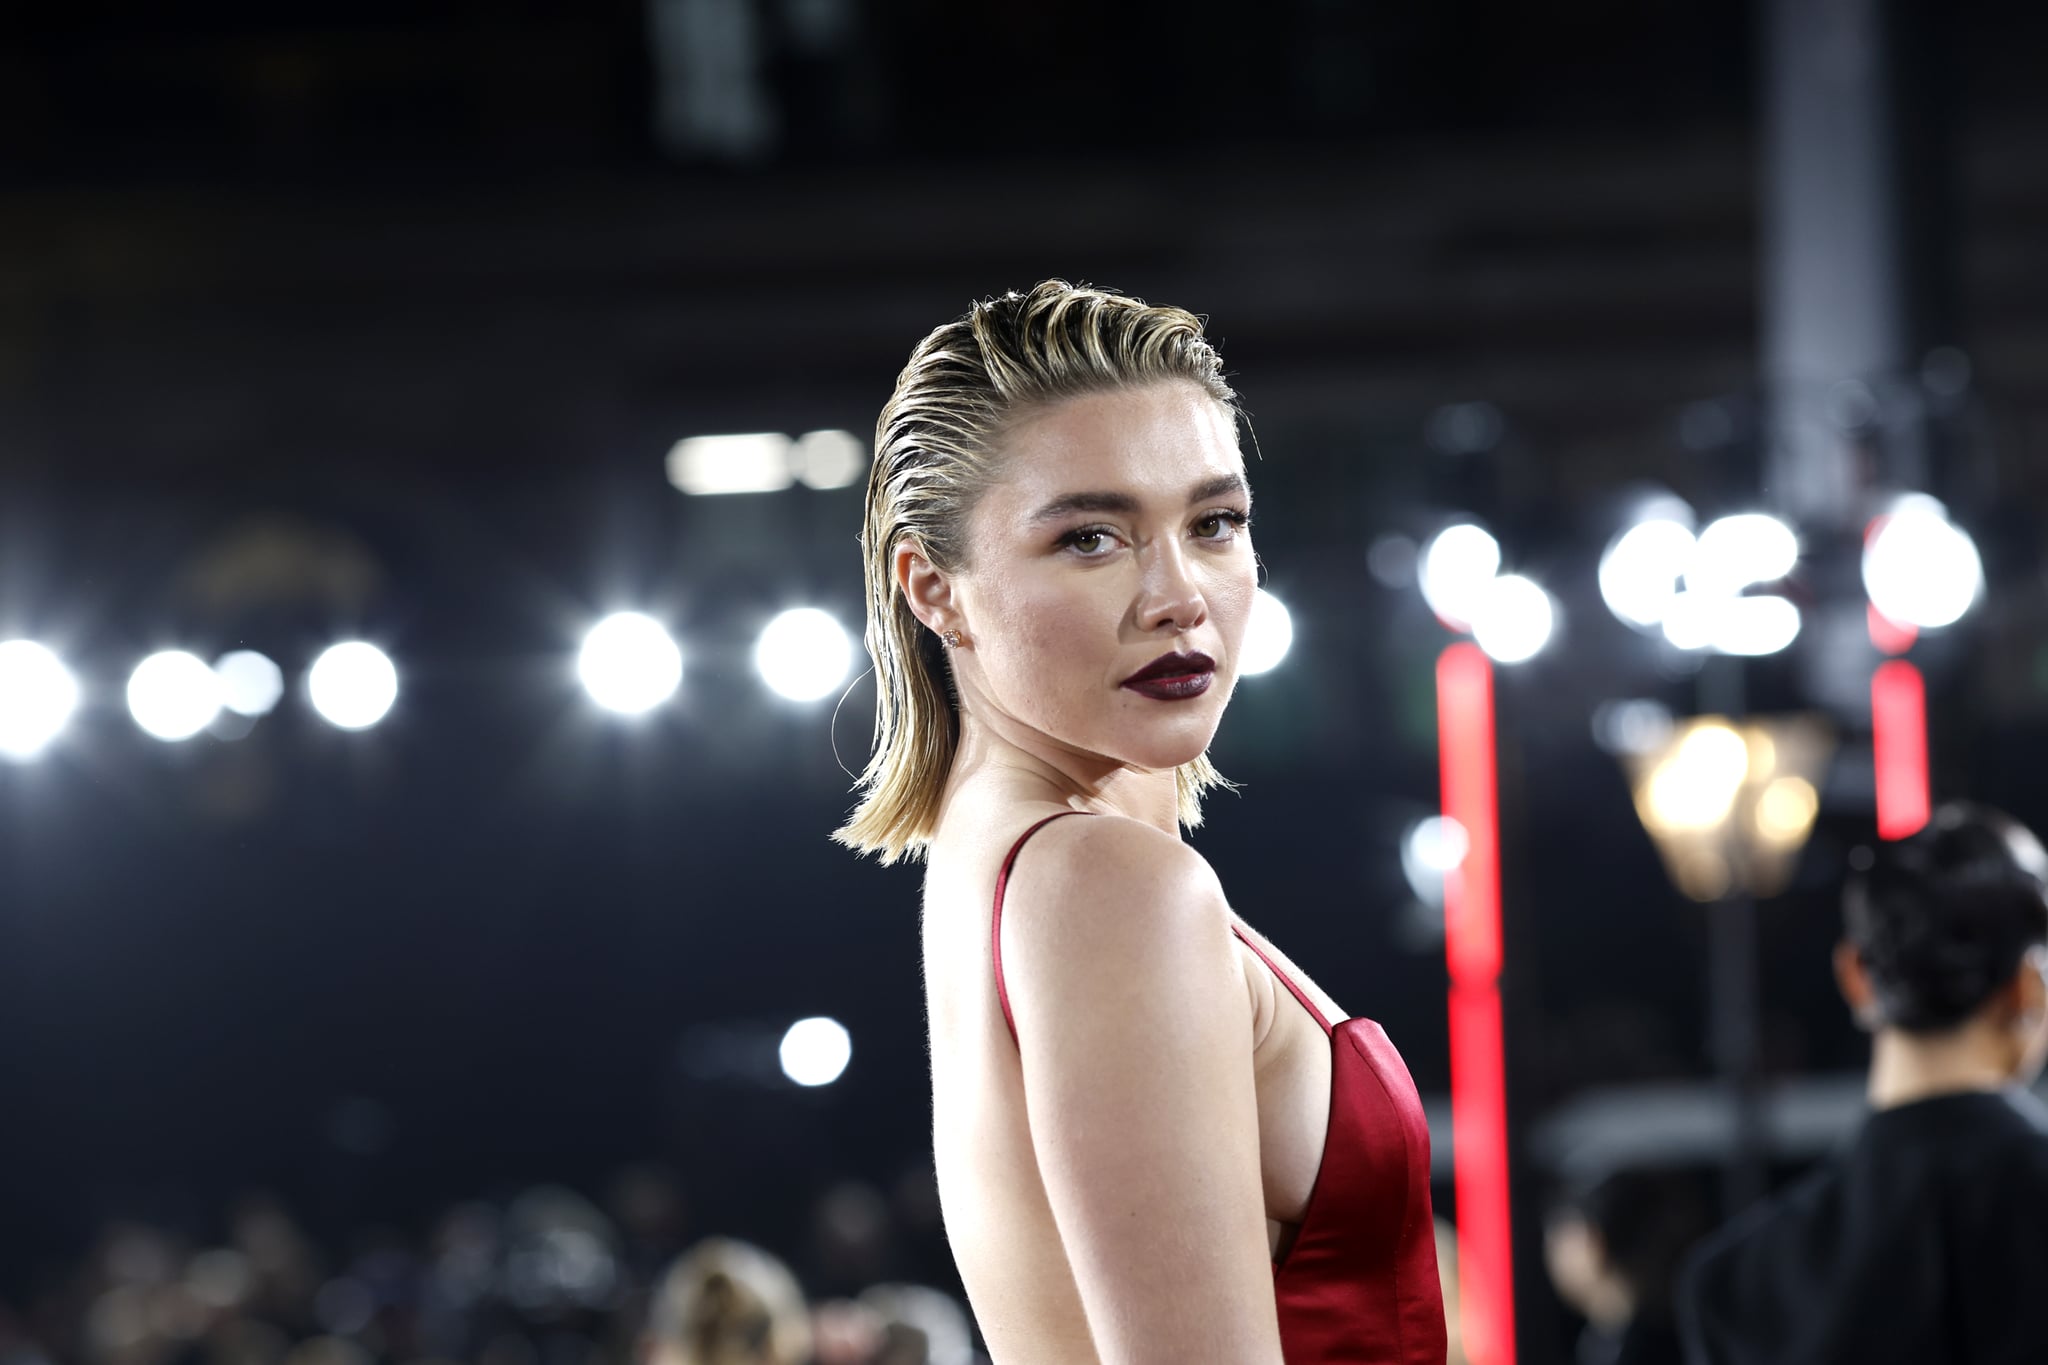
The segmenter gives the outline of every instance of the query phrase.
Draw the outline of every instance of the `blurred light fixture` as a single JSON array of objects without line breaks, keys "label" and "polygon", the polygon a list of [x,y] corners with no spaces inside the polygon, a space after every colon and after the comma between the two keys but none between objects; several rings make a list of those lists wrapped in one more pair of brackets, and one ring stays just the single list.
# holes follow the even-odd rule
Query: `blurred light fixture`
[{"label": "blurred light fixture", "polygon": [[1409,826],[1402,839],[1401,860],[1404,875],[1418,901],[1439,909],[1443,906],[1445,878],[1463,864],[1469,848],[1469,837],[1461,823],[1449,816],[1431,816],[1415,822]]},{"label": "blurred light fixture", "polygon": [[1659,517],[1639,521],[1622,534],[1605,550],[1598,568],[1598,587],[1611,612],[1624,623],[1639,628],[1654,628],[1662,622],[1678,590],[1678,583],[1693,558],[1697,542],[1691,528],[1675,520]]},{"label": "blurred light fixture", "polygon": [[667,631],[653,618],[637,612],[619,612],[601,619],[586,635],[577,660],[578,677],[591,699],[603,708],[625,715],[643,714],[669,699],[679,687],[683,672],[682,652]]},{"label": "blurred light fixture", "polygon": [[1814,784],[1801,776],[1785,775],[1773,779],[1758,798],[1754,816],[1759,835],[1769,843],[1798,846],[1807,838],[1818,811],[1819,799]]},{"label": "blurred light fixture", "polygon": [[281,699],[284,688],[283,673],[277,664],[258,651],[239,650],[227,653],[215,662],[213,670],[219,682],[222,705],[228,710],[243,717],[256,718],[271,713]]},{"label": "blurred light fixture", "polygon": [[1673,646],[1687,650],[1711,649],[1729,655],[1758,656],[1781,652],[1797,638],[1802,624],[1801,612],[1790,600],[1772,595],[1732,596],[1687,590],[1674,596],[1663,622],[1664,635]]},{"label": "blurred light fixture", "polygon": [[1862,576],[1873,606],[1890,621],[1923,629],[1937,629],[1957,622],[1976,601],[1983,587],[1982,563],[1972,537],[1949,521],[1944,506],[1931,497],[1915,494],[1901,499],[1890,511],[1873,520],[1866,535],[1862,564]]},{"label": "blurred light fixture", "polygon": [[817,608],[797,608],[777,614],[764,628],[755,646],[754,660],[757,671],[770,690],[790,701],[809,702],[828,696],[841,686],[853,663],[853,645],[846,631],[832,615]]},{"label": "blurred light fixture", "polygon": [[1675,885],[1692,900],[1712,901],[1737,892],[1770,896],[1783,888],[1790,876],[1794,858],[1809,836],[1820,805],[1818,786],[1834,747],[1824,723],[1812,716],[1796,715],[1732,721],[1718,716],[1698,717],[1677,725],[1663,745],[1624,756],[1638,815]]},{"label": "blurred light fixture", "polygon": [[1686,589],[1711,596],[1731,596],[1752,585],[1773,583],[1789,575],[1796,566],[1800,551],[1797,535],[1782,521],[1766,514],[1750,513],[1720,518],[1706,526],[1699,534],[1685,577]]},{"label": "blurred light fixture", "polygon": [[1721,721],[1702,721],[1689,726],[1681,739],[1652,770],[1639,795],[1639,813],[1646,827],[1654,833],[1695,832],[1713,829],[1726,819],[1750,770],[1750,754],[1743,737],[1731,726]]},{"label": "blurred light fixture", "polygon": [[1241,677],[1267,673],[1283,661],[1291,647],[1293,636],[1291,613],[1279,599],[1265,589],[1256,589],[1248,620],[1238,672]]},{"label": "blurred light fixture", "polygon": [[849,1063],[852,1049],[849,1032],[838,1022],[828,1017],[812,1017],[797,1021],[786,1031],[779,1048],[779,1057],[785,1075],[797,1085],[815,1087],[831,1084],[841,1076]]},{"label": "blurred light fixture", "polygon": [[133,718],[146,733],[165,742],[179,742],[192,738],[214,721],[222,707],[222,688],[219,678],[203,660],[185,651],[163,651],[145,658],[132,672],[127,687],[127,701]]},{"label": "blurred light fixture", "polygon": [[367,642],[355,641],[333,645],[317,658],[308,674],[308,693],[317,712],[335,727],[350,730],[366,729],[382,720],[397,699],[398,679],[394,663],[380,650]]},{"label": "blurred light fixture", "polygon": [[818,490],[834,489],[852,485],[859,480],[868,463],[866,445],[854,434],[841,430],[819,430],[807,433],[797,440],[790,457],[796,478],[806,486]]},{"label": "blurred light fixture", "polygon": [[1547,593],[1533,581],[1520,575],[1503,575],[1488,582],[1477,597],[1471,628],[1474,640],[1496,663],[1511,664],[1527,661],[1541,651],[1550,640],[1555,624],[1555,610]]},{"label": "blurred light fixture", "polygon": [[1425,545],[1418,566],[1419,585],[1426,602],[1444,625],[1460,631],[1470,629],[1484,589],[1492,582],[1501,564],[1501,549],[1493,536],[1474,524],[1456,524],[1441,531]]},{"label": "blurred light fixture", "polygon": [[65,726],[78,706],[80,692],[75,680],[56,655],[43,644],[27,640],[12,640],[0,644],[0,757],[21,761],[36,759]]},{"label": "blurred light fixture", "polygon": [[793,458],[796,449],[788,436],[777,432],[693,437],[678,441],[667,456],[667,474],[672,485],[686,494],[705,495],[769,492],[788,488],[794,479]]}]

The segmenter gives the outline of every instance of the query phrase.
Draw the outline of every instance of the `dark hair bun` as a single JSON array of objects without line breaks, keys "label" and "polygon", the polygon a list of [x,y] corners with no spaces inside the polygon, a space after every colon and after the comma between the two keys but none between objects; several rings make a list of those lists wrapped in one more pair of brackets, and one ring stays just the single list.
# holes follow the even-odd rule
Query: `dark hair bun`
[{"label": "dark hair bun", "polygon": [[1885,1023],[1912,1032],[1938,1031],[1963,1023],[2014,977],[2028,949],[2048,941],[2048,870],[2040,845],[2025,827],[1994,809],[1959,803],[1943,806],[1923,831],[1903,841],[1880,847],[1867,870],[1852,876],[1845,898],[1846,932],[1868,971]]}]

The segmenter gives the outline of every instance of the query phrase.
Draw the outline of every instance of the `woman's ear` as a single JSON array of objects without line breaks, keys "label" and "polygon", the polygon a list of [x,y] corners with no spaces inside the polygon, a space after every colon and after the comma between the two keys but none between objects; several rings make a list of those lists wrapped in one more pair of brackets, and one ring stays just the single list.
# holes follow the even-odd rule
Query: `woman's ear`
[{"label": "woman's ear", "polygon": [[916,542],[906,537],[895,544],[892,553],[891,569],[893,578],[913,613],[922,624],[936,633],[959,626],[951,579],[933,565]]},{"label": "woman's ear", "polygon": [[1882,1023],[1867,970],[1860,954],[1853,943],[1843,940],[1836,945],[1833,955],[1833,967],[1838,987],[1858,1027],[1868,1032],[1875,1032]]}]

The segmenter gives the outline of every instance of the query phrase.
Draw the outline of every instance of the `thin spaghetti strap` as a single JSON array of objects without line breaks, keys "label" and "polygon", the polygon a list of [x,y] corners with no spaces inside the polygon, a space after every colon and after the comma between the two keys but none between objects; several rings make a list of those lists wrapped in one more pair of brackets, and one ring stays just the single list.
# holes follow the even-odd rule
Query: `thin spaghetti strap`
[{"label": "thin spaghetti strap", "polygon": [[1333,1031],[1330,1023],[1310,997],[1286,974],[1275,964],[1273,960],[1234,924],[1231,930],[1268,968],[1314,1018],[1327,1036]]},{"label": "thin spaghetti strap", "polygon": [[1016,840],[1003,861],[995,886],[991,934],[995,982],[1002,1011],[1014,1043],[1019,1041],[1004,979],[1002,965],[1001,924],[1004,898],[1008,880],[1017,857],[1025,843],[1040,829],[1063,816],[1088,813],[1070,810],[1056,813],[1033,824]]}]

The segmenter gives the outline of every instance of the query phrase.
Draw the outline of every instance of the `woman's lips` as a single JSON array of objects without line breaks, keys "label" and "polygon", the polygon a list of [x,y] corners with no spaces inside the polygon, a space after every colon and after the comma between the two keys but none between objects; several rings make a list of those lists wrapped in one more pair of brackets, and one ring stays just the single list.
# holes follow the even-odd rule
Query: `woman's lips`
[{"label": "woman's lips", "polygon": [[1214,676],[1209,670],[1187,674],[1130,681],[1121,685],[1127,689],[1157,700],[1166,701],[1186,700],[1198,697],[1207,691]]}]

